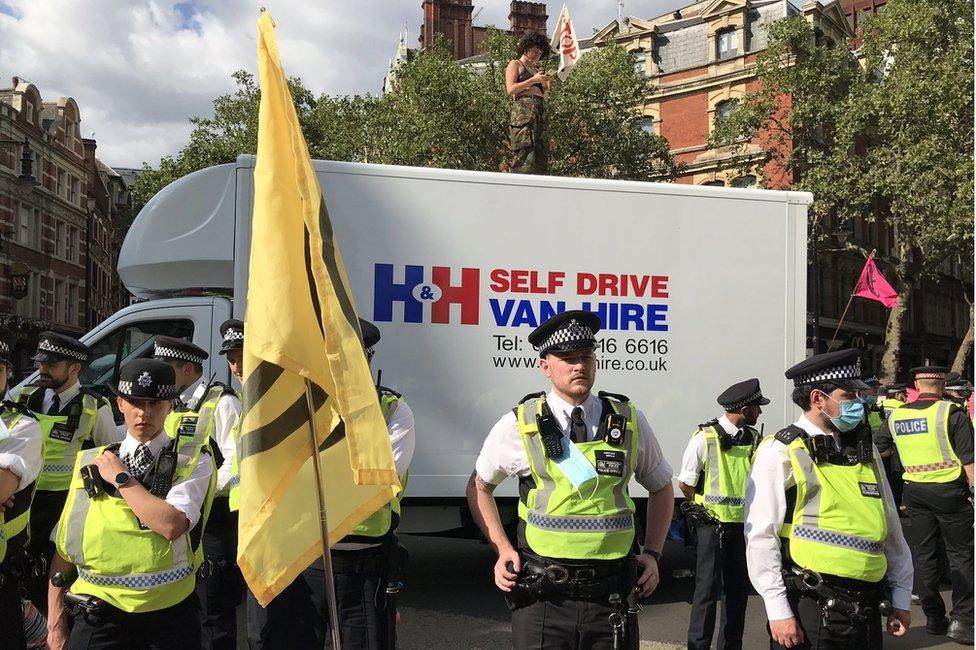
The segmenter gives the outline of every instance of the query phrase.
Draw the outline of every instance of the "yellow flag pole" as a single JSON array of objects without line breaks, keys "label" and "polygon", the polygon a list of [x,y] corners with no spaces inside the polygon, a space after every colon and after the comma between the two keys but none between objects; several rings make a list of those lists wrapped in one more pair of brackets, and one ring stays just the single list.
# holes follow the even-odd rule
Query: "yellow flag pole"
[{"label": "yellow flag pole", "polygon": [[[840,328],[852,303],[859,281],[857,281],[854,288],[853,288],[846,306],[839,321],[836,329],[827,346],[827,351],[830,351],[830,347],[833,343],[837,336]],[[873,249],[865,262],[870,261],[875,253]]]},{"label": "yellow flag pole", "polygon": [[325,590],[329,612],[329,625],[332,641],[332,650],[341,650],[334,578],[331,551],[329,543],[329,531],[322,475],[318,450],[318,442],[314,403],[311,388],[311,383],[307,378],[304,380],[306,401],[309,415],[309,427],[311,444],[313,468],[320,519],[320,531],[323,548],[323,556],[325,579]]}]

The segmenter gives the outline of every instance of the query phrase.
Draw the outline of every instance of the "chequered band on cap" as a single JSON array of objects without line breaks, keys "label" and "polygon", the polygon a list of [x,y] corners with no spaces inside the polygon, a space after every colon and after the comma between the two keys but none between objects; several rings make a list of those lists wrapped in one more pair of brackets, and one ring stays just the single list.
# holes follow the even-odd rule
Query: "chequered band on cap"
[{"label": "chequered band on cap", "polygon": [[202,365],[205,359],[202,357],[183,350],[179,350],[172,348],[156,345],[154,348],[154,356],[159,357],[176,359],[198,364]]},{"label": "chequered band on cap", "polygon": [[[155,387],[155,399],[163,400],[176,398],[177,394],[176,386],[172,384],[160,384]],[[135,392],[135,382],[124,380],[118,381],[118,392],[124,395],[133,395]],[[142,377],[141,376],[139,383],[144,389],[150,386],[143,385]],[[145,398],[151,398],[148,394]]]},{"label": "chequered band on cap", "polygon": [[7,343],[1,339],[0,340],[0,354],[9,354],[10,350],[10,349]]},{"label": "chequered band on cap", "polygon": [[42,339],[38,346],[38,351],[48,352],[84,362],[88,361],[88,356],[85,352],[57,345],[53,343],[48,339]]},{"label": "chequered band on cap", "polygon": [[226,331],[223,336],[223,341],[228,342],[226,341],[244,340],[244,334],[242,330],[233,329],[231,328]]},{"label": "chequered band on cap", "polygon": [[573,318],[567,326],[557,330],[550,335],[547,339],[540,344],[533,347],[538,351],[548,350],[566,343],[574,341],[595,340],[595,332],[587,325],[579,322]]},{"label": "chequered band on cap", "polygon": [[828,383],[836,380],[857,379],[861,378],[860,360],[857,360],[854,364],[838,366],[822,369],[810,374],[800,375],[794,378],[794,385],[798,386],[817,383]]},{"label": "chequered band on cap", "polygon": [[727,411],[733,411],[748,405],[762,397],[761,390],[757,390],[754,394],[744,399],[731,404],[724,405],[723,408]]},{"label": "chequered band on cap", "polygon": [[946,373],[942,372],[919,372],[914,375],[914,379],[937,379],[946,380]]}]

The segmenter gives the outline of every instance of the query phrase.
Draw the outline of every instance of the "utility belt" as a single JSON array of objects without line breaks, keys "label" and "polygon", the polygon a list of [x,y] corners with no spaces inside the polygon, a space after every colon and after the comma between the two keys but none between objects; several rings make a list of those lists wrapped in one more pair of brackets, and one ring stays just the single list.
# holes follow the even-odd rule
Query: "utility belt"
[{"label": "utility belt", "polygon": [[8,546],[6,558],[0,563],[0,585],[10,581],[16,584],[23,584],[27,581],[37,580],[47,575],[47,560],[42,556],[32,557],[22,548],[16,548],[12,549]]},{"label": "utility belt", "polygon": [[562,563],[522,551],[522,563],[516,586],[511,595],[509,607],[514,609],[539,600],[555,599],[589,600],[606,598],[612,594],[627,594],[636,582],[636,566],[631,556],[604,563]]},{"label": "utility belt", "polygon": [[721,521],[709,510],[703,505],[691,500],[685,500],[680,504],[680,509],[689,527],[694,528],[717,525],[721,524]]},{"label": "utility belt", "polygon": [[348,551],[333,550],[331,554],[334,572],[349,573],[383,573],[389,565],[389,550],[386,544],[380,546]]},{"label": "utility belt", "polygon": [[824,620],[831,611],[842,614],[854,622],[866,622],[874,615],[888,616],[894,610],[883,583],[875,583],[823,574],[796,566],[782,572],[787,591],[801,597],[814,599],[821,607]]}]

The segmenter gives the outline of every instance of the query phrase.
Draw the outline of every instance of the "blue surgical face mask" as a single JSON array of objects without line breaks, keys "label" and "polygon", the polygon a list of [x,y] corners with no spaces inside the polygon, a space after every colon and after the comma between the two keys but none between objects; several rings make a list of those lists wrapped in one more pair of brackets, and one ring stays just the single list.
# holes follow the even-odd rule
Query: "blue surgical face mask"
[{"label": "blue surgical face mask", "polygon": [[844,400],[839,401],[824,393],[831,400],[837,402],[840,406],[840,412],[837,417],[833,417],[822,411],[829,419],[833,425],[839,432],[847,432],[852,430],[860,424],[863,418],[865,410],[864,402],[860,398]]},{"label": "blue surgical face mask", "polygon": [[878,395],[866,395],[862,397],[862,398],[865,403],[870,406],[873,406],[877,405],[878,399]]},{"label": "blue surgical face mask", "polygon": [[578,490],[585,483],[592,479],[597,478],[596,470],[579,449],[564,435],[562,440],[564,451],[563,456],[559,459],[554,459],[559,469],[574,486]]}]

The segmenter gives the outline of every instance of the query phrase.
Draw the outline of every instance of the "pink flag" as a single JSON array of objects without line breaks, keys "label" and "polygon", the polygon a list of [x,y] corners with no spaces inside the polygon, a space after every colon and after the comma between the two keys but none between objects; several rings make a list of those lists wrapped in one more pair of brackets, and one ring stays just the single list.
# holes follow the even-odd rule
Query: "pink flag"
[{"label": "pink flag", "polygon": [[879,302],[889,309],[897,303],[899,295],[879,271],[873,259],[873,252],[868,258],[860,276],[858,283],[855,289],[855,296],[865,298]]}]

